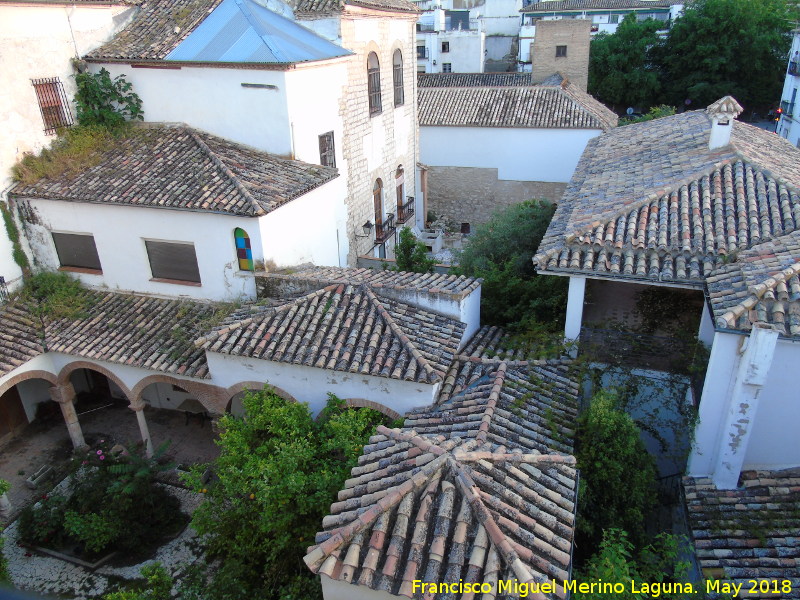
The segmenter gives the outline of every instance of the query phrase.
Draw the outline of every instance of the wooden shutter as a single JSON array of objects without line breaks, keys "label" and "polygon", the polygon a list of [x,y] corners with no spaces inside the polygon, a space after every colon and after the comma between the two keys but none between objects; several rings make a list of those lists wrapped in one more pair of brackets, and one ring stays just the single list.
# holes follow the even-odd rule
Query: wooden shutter
[{"label": "wooden shutter", "polygon": [[61,267],[73,267],[91,269],[100,271],[102,270],[100,261],[93,236],[86,234],[70,234],[53,232],[52,235]]}]

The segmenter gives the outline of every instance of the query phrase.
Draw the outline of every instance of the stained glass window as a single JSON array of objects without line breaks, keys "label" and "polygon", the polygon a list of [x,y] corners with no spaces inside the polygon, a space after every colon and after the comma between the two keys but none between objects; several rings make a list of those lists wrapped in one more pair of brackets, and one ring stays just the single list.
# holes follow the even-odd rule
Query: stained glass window
[{"label": "stained glass window", "polygon": [[253,259],[250,239],[246,232],[240,228],[236,228],[234,234],[238,261],[240,270],[250,271],[254,271],[254,263]]}]

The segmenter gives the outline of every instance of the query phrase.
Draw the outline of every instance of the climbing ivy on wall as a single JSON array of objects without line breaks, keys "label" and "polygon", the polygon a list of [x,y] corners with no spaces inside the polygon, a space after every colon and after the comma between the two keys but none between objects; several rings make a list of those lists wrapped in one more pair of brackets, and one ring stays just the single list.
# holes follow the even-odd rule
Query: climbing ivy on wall
[{"label": "climbing ivy on wall", "polygon": [[16,264],[23,270],[23,274],[27,275],[29,268],[29,261],[22,247],[20,240],[19,231],[11,213],[5,203],[0,202],[0,211],[2,215],[7,235],[13,246],[12,256]]}]

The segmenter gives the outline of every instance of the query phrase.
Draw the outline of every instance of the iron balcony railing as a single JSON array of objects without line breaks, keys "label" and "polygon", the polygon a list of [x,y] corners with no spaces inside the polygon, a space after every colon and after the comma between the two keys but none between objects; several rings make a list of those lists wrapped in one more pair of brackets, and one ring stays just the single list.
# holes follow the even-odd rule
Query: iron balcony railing
[{"label": "iron balcony railing", "polygon": [[390,213],[386,217],[385,221],[376,223],[375,230],[376,237],[375,242],[377,245],[385,242],[393,235],[396,230],[395,221],[395,215]]},{"label": "iron balcony railing", "polygon": [[404,204],[398,206],[397,211],[397,223],[402,224],[406,223],[414,214],[414,206],[415,198],[410,196],[409,196]]}]

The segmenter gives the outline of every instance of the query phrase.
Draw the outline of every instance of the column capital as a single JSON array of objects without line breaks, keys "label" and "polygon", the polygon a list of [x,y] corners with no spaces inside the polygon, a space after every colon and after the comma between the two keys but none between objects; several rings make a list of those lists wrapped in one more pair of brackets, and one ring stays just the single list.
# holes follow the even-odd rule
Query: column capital
[{"label": "column capital", "polygon": [[141,412],[145,407],[145,403],[143,402],[137,402],[135,403],[131,403],[129,404],[129,408],[135,412]]},{"label": "column capital", "polygon": [[70,382],[66,382],[66,383],[54,385],[49,388],[49,393],[52,400],[60,404],[70,403],[75,399],[76,393],[74,387]]}]

